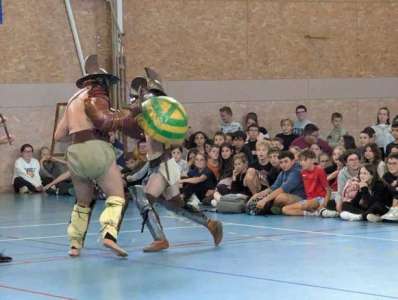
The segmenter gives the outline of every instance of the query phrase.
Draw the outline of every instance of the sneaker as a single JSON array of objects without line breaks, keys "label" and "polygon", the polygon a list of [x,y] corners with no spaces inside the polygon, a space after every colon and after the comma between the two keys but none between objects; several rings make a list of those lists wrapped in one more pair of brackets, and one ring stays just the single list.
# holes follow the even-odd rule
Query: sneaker
[{"label": "sneaker", "polygon": [[325,208],[324,208],[319,211],[321,217],[326,218],[335,218],[339,216],[339,213],[337,211],[333,210],[329,210]]},{"label": "sneaker", "polygon": [[24,186],[23,185],[20,189],[19,187],[19,194],[25,194],[29,193],[29,191],[28,187]]},{"label": "sneaker", "polygon": [[398,221],[398,207],[391,207],[389,211],[381,217],[382,219],[392,221]]},{"label": "sneaker", "polygon": [[211,205],[212,207],[216,207],[218,203],[219,202],[215,199],[212,199],[211,201]]},{"label": "sneaker", "polygon": [[341,211],[340,217],[341,219],[349,221],[359,221],[363,219],[363,218],[361,214],[357,214],[351,213],[347,211],[343,211],[342,213]]},{"label": "sneaker", "polygon": [[200,205],[199,207],[200,201],[196,195],[194,194],[188,199],[187,204],[187,205],[192,207],[199,211],[200,209]]},{"label": "sneaker", "polygon": [[367,220],[370,222],[375,222],[373,223],[380,222],[383,220],[382,217],[374,214],[368,214],[367,216]]}]

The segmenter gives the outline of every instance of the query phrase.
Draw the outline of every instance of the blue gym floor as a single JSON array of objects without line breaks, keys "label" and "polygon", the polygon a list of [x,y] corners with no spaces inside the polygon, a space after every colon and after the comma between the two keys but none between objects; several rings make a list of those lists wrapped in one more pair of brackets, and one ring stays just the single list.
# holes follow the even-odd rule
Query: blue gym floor
[{"label": "blue gym floor", "polygon": [[24,195],[0,194],[0,250],[14,258],[13,262],[0,265],[0,299],[174,299],[218,299],[223,300],[240,299],[398,299],[398,224],[349,223],[336,219],[324,219],[313,217],[296,217],[232,215],[214,215],[224,222],[224,240],[220,247],[214,249],[211,237],[206,229],[161,209],[162,222],[171,245],[170,249],[160,253],[144,254],[140,249],[151,241],[148,231],[140,233],[141,220],[135,207],[129,205],[118,242],[130,253],[128,259],[119,259],[98,244],[99,230],[98,217],[103,206],[103,201],[97,202],[84,249],[80,258],[70,258],[67,254],[68,246],[66,228],[73,203],[73,198],[38,195]]}]

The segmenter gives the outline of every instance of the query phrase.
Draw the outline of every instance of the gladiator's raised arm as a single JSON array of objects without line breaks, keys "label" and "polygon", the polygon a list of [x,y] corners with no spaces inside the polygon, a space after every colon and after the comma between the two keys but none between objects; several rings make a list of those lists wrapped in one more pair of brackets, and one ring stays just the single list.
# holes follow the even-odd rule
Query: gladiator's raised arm
[{"label": "gladiator's raised arm", "polygon": [[85,111],[88,117],[96,128],[103,132],[107,132],[111,131],[120,130],[129,137],[138,139],[142,136],[142,132],[135,118],[139,113],[139,108],[123,109],[119,111],[113,112],[110,109],[110,103],[109,98],[94,88],[93,90],[89,92],[89,97],[85,101]]}]

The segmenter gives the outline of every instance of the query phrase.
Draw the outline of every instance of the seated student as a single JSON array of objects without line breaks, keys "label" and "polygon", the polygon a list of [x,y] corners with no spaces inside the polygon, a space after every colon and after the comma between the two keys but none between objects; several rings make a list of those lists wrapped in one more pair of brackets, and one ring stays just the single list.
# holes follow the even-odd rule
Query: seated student
[{"label": "seated student", "polygon": [[377,144],[373,143],[372,143],[370,144],[369,144],[364,147],[363,158],[363,162],[366,163],[373,164],[376,169],[380,178],[384,178],[383,177],[387,170],[386,171],[386,166],[384,162],[381,157],[381,153],[379,148],[378,148]]},{"label": "seated student", "polygon": [[307,124],[309,125],[306,125],[303,132],[303,136],[301,136],[296,139],[292,142],[291,146],[297,146],[301,149],[309,148],[311,145],[315,143],[319,145],[322,151],[329,154],[329,156],[332,152],[332,150],[330,146],[329,146],[327,142],[319,138],[319,129],[316,125],[312,124]]},{"label": "seated student", "polygon": [[189,166],[187,161],[183,159],[182,158],[183,150],[181,146],[172,146],[171,149],[171,154],[174,159],[179,167],[180,167],[181,173],[181,177],[186,177],[189,171]]},{"label": "seated student", "polygon": [[338,146],[333,149],[332,158],[332,164],[326,168],[325,167],[325,171],[327,175],[327,179],[332,192],[331,200],[332,198],[334,201],[334,197],[335,195],[333,193],[337,192],[337,180],[338,174],[340,171],[344,166],[343,161],[343,157],[342,157],[345,151],[345,150],[342,146]]},{"label": "seated student", "polygon": [[271,187],[252,196],[249,202],[253,201],[257,202],[256,206],[257,212],[263,212],[265,209],[267,212],[273,203],[275,209],[271,209],[273,213],[277,213],[279,208],[299,201],[305,199],[304,185],[301,176],[301,169],[298,163],[295,161],[293,153],[289,151],[282,151],[279,156],[281,171],[275,182]]},{"label": "seated student", "polygon": [[393,145],[390,149],[390,154],[394,153],[398,153],[398,145]]},{"label": "seated student", "polygon": [[319,158],[321,154],[322,153],[323,153],[321,149],[318,144],[313,144],[308,148],[311,150],[315,153],[316,157],[316,164],[319,164]]},{"label": "seated student", "polygon": [[208,154],[207,167],[213,174],[217,182],[219,180],[221,171],[220,168],[221,167],[220,160],[220,148],[219,146],[214,144],[215,145],[212,145]]},{"label": "seated student", "polygon": [[250,164],[251,164],[255,161],[254,160],[253,156],[250,150],[248,145],[245,144],[246,138],[246,134],[242,131],[238,131],[234,133],[233,143],[234,149],[235,154],[240,153],[244,153],[248,159],[249,163]]},{"label": "seated student", "polygon": [[268,152],[268,155],[270,163],[272,166],[273,167],[268,175],[268,180],[270,185],[273,185],[277,178],[281,170],[280,167],[279,159],[279,155],[281,152],[281,150],[277,148],[270,148]]},{"label": "seated student", "polygon": [[345,166],[341,170],[338,174],[337,185],[337,192],[335,195],[336,211],[340,213],[342,208],[342,204],[343,192],[346,185],[349,179],[353,178],[358,176],[359,170],[361,166],[360,161],[360,157],[358,153],[354,150],[347,150],[343,155],[343,162]]},{"label": "seated student", "polygon": [[254,112],[250,112],[246,115],[245,119],[245,123],[246,129],[247,131],[251,124],[252,125],[257,125],[259,129],[259,137],[261,140],[264,139],[269,139],[270,137],[268,131],[263,127],[259,125],[258,120],[257,114]]},{"label": "seated student", "polygon": [[244,183],[248,168],[248,162],[247,158],[244,153],[238,153],[233,156],[234,167],[232,176],[231,189],[230,193],[235,194],[244,194],[250,197],[252,194],[249,188]]},{"label": "seated student", "polygon": [[347,182],[345,189],[343,192],[342,207],[342,211],[339,218],[350,221],[354,221],[367,220],[371,222],[378,222],[382,221],[381,215],[386,213],[391,205],[391,198],[389,195],[387,188],[378,176],[376,168],[370,164],[365,164],[360,170],[358,179],[354,178]]},{"label": "seated student", "polygon": [[126,186],[131,186],[138,185],[142,184],[143,179],[147,176],[149,169],[149,165],[147,161],[147,144],[145,140],[138,141],[136,146],[131,154],[131,156],[126,162],[126,167],[122,171],[122,175]]},{"label": "seated student", "polygon": [[329,189],[325,171],[321,167],[316,165],[316,154],[311,150],[305,150],[300,153],[299,158],[300,164],[302,168],[301,174],[305,190],[306,199],[298,202],[286,205],[282,209],[282,214],[293,216],[311,215],[315,216],[319,215],[318,210],[325,207],[328,201],[328,189]]},{"label": "seated student", "polygon": [[387,158],[387,173],[383,176],[383,180],[387,187],[390,195],[392,199],[392,204],[388,212],[382,215],[382,219],[392,221],[398,221],[398,153],[391,153]]},{"label": "seated student", "polygon": [[234,133],[238,131],[242,131],[243,129],[240,123],[238,122],[234,122],[232,118],[233,114],[231,108],[228,106],[224,106],[219,109],[220,117],[221,120],[220,129],[223,133]]},{"label": "seated student", "polygon": [[194,148],[198,150],[197,151],[203,154],[207,153],[206,152],[206,147],[205,145],[206,143],[209,139],[205,133],[201,131],[196,131],[198,132],[193,133],[190,138],[190,149]]},{"label": "seated student", "polygon": [[216,132],[213,138],[213,142],[216,146],[217,145],[221,147],[221,146],[225,141],[225,134],[223,132],[219,131],[217,132]]},{"label": "seated student", "polygon": [[259,129],[258,125],[254,124],[253,124],[249,126],[247,132],[247,140],[246,144],[248,147],[252,155],[254,163],[257,159],[256,150],[256,144],[259,139]]},{"label": "seated student", "polygon": [[188,170],[188,171],[193,169],[194,167],[195,157],[197,153],[199,153],[197,149],[195,148],[191,148],[193,149],[188,150],[187,156]]},{"label": "seated student", "polygon": [[220,177],[219,179],[221,180],[232,177],[233,169],[233,160],[234,150],[232,145],[227,143],[223,143],[225,144],[222,144],[220,152],[221,152],[220,169]]},{"label": "seated student", "polygon": [[297,119],[294,123],[293,130],[294,134],[299,135],[299,136],[303,134],[303,131],[306,125],[312,123],[311,121],[307,119],[307,110],[306,106],[302,105],[298,105],[296,108],[296,115]]},{"label": "seated student", "polygon": [[375,139],[375,130],[371,127],[365,127],[361,132],[359,136],[359,145],[357,148],[357,149],[362,157],[362,155],[364,150],[364,148],[367,144],[374,143]]},{"label": "seated student", "polygon": [[394,147],[398,147],[398,121],[394,122],[393,122],[391,126],[391,133],[394,139],[394,141],[393,141],[387,145],[386,150],[386,156],[388,156],[391,152],[391,148]]},{"label": "seated student", "polygon": [[277,137],[274,138],[269,141],[270,145],[270,147],[274,148],[278,148],[279,150],[283,150],[284,148],[283,144],[283,140]]},{"label": "seated student", "polygon": [[233,142],[234,134],[232,133],[226,133],[225,136],[225,143],[231,144],[232,146]]},{"label": "seated student", "polygon": [[301,150],[298,146],[294,146],[292,145],[290,146],[288,151],[292,153],[293,153],[294,157],[294,158],[297,162],[299,159],[299,155],[301,151]]},{"label": "seated student", "polygon": [[273,168],[269,160],[268,153],[269,147],[267,141],[258,141],[256,145],[256,151],[258,154],[258,160],[250,166],[248,170],[244,181],[244,185],[247,186],[253,195],[265,189],[270,187],[269,179],[268,176],[272,169]]},{"label": "seated student", "polygon": [[194,164],[194,168],[188,172],[188,178],[184,178],[179,181],[182,186],[181,194],[183,199],[187,204],[193,194],[201,201],[206,197],[210,197],[213,195],[216,183],[214,177],[213,173],[207,168],[207,159],[205,155],[199,152],[195,155]]},{"label": "seated student", "polygon": [[126,167],[126,162],[124,154],[124,148],[123,143],[121,143],[117,137],[116,132],[112,131],[111,131],[108,133],[109,137],[109,141],[112,145],[115,151],[116,157],[116,162],[120,169],[122,169]]},{"label": "seated student", "polygon": [[327,140],[328,143],[331,147],[335,147],[340,144],[340,140],[341,140],[343,136],[347,134],[347,132],[342,126],[343,117],[341,113],[335,112],[331,114],[331,122],[333,126],[333,128],[329,134],[328,133]]},{"label": "seated student", "polygon": [[73,187],[70,174],[67,168],[66,161],[57,158],[50,155],[50,149],[44,146],[40,149],[39,153],[40,157],[40,169],[39,173],[43,184],[44,184],[43,191],[52,194],[71,195]]},{"label": "seated student", "polygon": [[354,137],[350,135],[346,134],[347,135],[343,135],[341,142],[341,145],[347,150],[353,150],[357,149],[357,146],[356,146]]},{"label": "seated student", "polygon": [[319,166],[324,169],[325,169],[331,165],[330,156],[328,154],[321,152],[319,156]]},{"label": "seated student", "polygon": [[220,175],[213,198],[216,200],[210,202],[214,206],[216,206],[222,195],[228,194],[231,189],[232,178],[234,166],[233,158],[234,154],[232,145],[228,144],[229,143],[225,143],[221,146],[220,168]]},{"label": "seated student", "polygon": [[381,151],[382,157],[384,160],[387,145],[394,141],[394,138],[391,133],[390,118],[390,112],[388,108],[386,107],[382,107],[378,110],[376,126],[375,124],[371,127],[376,131],[375,138],[375,142],[379,147]]},{"label": "seated student", "polygon": [[283,144],[283,149],[281,150],[288,150],[291,144],[295,139],[299,137],[299,136],[293,133],[293,121],[290,119],[282,119],[280,122],[280,127],[281,125],[282,132],[277,134],[275,137],[281,139]]},{"label": "seated student", "polygon": [[40,164],[38,160],[33,157],[33,147],[29,144],[24,144],[20,149],[21,157],[16,160],[14,167],[13,184],[15,192],[22,194],[32,192],[43,192],[43,187],[41,179],[39,174],[40,170]]}]

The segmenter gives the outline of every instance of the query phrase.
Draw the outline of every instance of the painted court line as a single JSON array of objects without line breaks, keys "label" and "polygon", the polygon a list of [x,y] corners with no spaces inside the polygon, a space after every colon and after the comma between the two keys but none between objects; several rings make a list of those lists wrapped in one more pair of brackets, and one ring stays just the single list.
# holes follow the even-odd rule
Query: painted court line
[{"label": "painted court line", "polygon": [[12,290],[26,293],[43,296],[50,298],[57,299],[70,300],[74,300],[76,299],[57,295],[56,295],[44,292],[27,289],[14,287],[2,284],[0,284],[0,288]]},{"label": "painted court line", "polygon": [[[66,235],[59,235],[55,236],[46,236],[30,237],[14,238],[4,239],[0,239],[0,242],[21,241],[30,240],[55,239],[53,238],[64,238],[68,236]],[[196,228],[200,228],[203,226],[194,225],[192,226],[186,226],[168,227],[164,228],[164,230],[168,230],[187,229]],[[141,232],[141,230],[127,230],[125,231],[120,231],[119,234],[128,233],[132,233]],[[99,233],[95,232],[97,233],[87,233],[86,235],[88,236],[99,235]]]},{"label": "painted court line", "polygon": [[381,298],[392,299],[398,299],[398,297],[394,296],[379,294],[365,292],[356,290],[352,290],[319,285],[290,281],[286,280],[282,280],[271,278],[255,276],[236,273],[233,273],[209,270],[192,267],[176,266],[172,265],[157,263],[153,263],[138,261],[135,263],[154,265],[166,267],[171,268],[180,269],[199,272],[214,274],[222,275],[232,277],[252,279],[283,284],[308,287],[328,290],[346,293],[363,295]]},{"label": "painted court line", "polygon": [[320,231],[300,230],[301,229],[284,228],[267,226],[257,225],[252,225],[248,224],[236,223],[235,223],[228,222],[223,224],[225,225],[238,226],[254,228],[265,229],[284,231],[302,233],[327,236],[342,237],[359,239],[370,240],[375,240],[391,242],[398,242],[398,239],[391,239],[374,237],[370,237],[348,234],[343,234],[327,232]]},{"label": "painted court line", "polygon": [[[63,225],[64,226],[69,224],[69,222],[63,222],[61,223],[50,223],[40,224],[20,225],[0,226],[0,229],[4,229],[23,228],[28,228],[54,226],[59,226]],[[128,221],[142,221],[142,218],[137,217],[135,218],[125,218],[124,217],[123,222]],[[169,216],[161,216],[161,218],[173,219],[177,219],[177,217]],[[97,224],[100,222],[98,221],[91,221],[90,224],[96,223]]]}]

